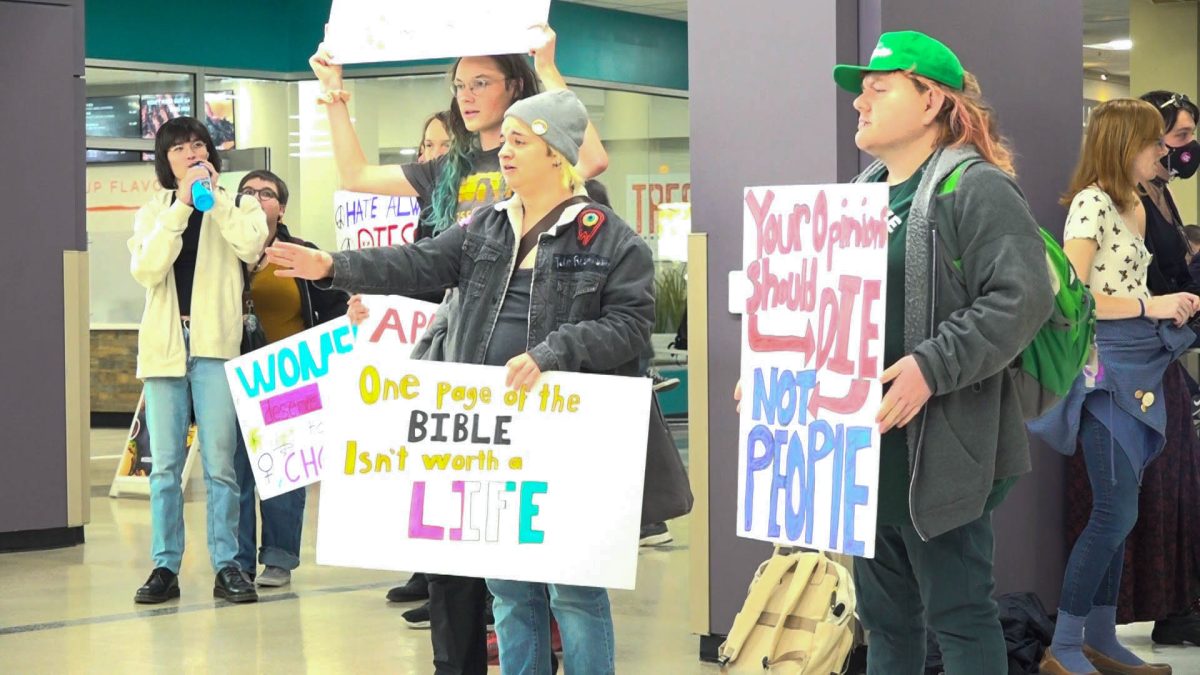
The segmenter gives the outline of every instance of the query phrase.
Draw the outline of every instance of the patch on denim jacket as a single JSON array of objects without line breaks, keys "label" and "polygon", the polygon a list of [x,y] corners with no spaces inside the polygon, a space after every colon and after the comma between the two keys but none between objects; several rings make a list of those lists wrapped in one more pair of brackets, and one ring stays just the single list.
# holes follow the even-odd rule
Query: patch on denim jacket
[{"label": "patch on denim jacket", "polygon": [[595,208],[588,208],[581,211],[576,218],[576,222],[578,226],[577,233],[578,240],[582,247],[587,248],[598,233],[606,218],[603,212]]},{"label": "patch on denim jacket", "polygon": [[566,272],[587,271],[609,271],[611,264],[610,258],[592,254],[555,254],[554,259],[555,270]]}]

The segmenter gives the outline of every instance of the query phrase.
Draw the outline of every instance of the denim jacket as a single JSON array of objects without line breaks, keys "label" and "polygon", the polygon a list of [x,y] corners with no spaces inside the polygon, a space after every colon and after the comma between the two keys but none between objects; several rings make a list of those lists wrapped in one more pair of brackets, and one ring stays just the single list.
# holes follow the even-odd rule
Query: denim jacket
[{"label": "denim jacket", "polygon": [[1076,452],[1081,416],[1085,408],[1101,422],[1128,456],[1140,484],[1145,466],[1162,452],[1166,439],[1166,416],[1162,380],[1166,368],[1183,354],[1196,338],[1188,327],[1176,327],[1171,322],[1134,318],[1130,319],[1097,321],[1096,340],[1100,369],[1093,384],[1084,373],[1079,376],[1067,396],[1042,416],[1028,423],[1029,432],[1063,455],[1072,455]]},{"label": "denim jacket", "polygon": [[[528,351],[540,369],[638,376],[639,356],[649,341],[654,322],[654,269],[650,247],[610,210],[595,203],[567,208],[554,227],[539,237],[532,282],[528,332]],[[387,293],[409,295],[456,287],[459,296],[444,344],[443,361],[482,364],[508,288],[519,241],[512,216],[521,211],[519,196],[478,211],[466,227],[454,227],[410,245],[333,253],[332,277],[320,283],[355,293]]]}]

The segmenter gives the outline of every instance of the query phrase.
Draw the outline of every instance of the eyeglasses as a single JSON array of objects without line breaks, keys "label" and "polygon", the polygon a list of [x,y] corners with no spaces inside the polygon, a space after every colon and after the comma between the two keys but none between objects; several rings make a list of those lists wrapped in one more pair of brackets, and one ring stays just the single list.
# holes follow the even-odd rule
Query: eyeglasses
[{"label": "eyeglasses", "polygon": [[264,200],[278,200],[278,194],[273,190],[269,188],[256,189],[248,187],[245,187],[240,190],[240,194],[251,197],[255,197],[261,201]]},{"label": "eyeglasses", "polygon": [[[484,78],[476,78],[468,84],[460,82],[454,82],[450,88],[453,95],[457,97],[469,90],[472,95],[478,95],[489,87],[494,81]],[[498,82],[506,82],[511,78],[503,78]]]}]

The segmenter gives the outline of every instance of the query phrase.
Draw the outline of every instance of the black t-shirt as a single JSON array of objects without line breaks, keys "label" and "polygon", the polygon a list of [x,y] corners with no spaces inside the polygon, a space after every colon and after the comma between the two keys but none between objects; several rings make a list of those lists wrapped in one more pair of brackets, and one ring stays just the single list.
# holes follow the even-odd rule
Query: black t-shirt
[{"label": "black t-shirt", "polygon": [[1192,278],[1186,257],[1188,246],[1180,225],[1180,215],[1168,190],[1164,188],[1163,192],[1170,214],[1162,214],[1148,195],[1142,195],[1141,199],[1146,215],[1146,247],[1153,257],[1147,271],[1147,285],[1152,295],[1162,295],[1180,292],[1196,292],[1200,287]]},{"label": "black t-shirt", "polygon": [[497,319],[485,356],[484,365],[503,366],[514,357],[526,352],[528,348],[528,317],[531,299],[532,269],[517,269],[511,280]]},{"label": "black t-shirt", "polygon": [[174,276],[181,316],[189,316],[193,287],[193,282],[201,228],[204,213],[194,209],[189,217],[187,226],[182,235],[182,248],[173,265]]},{"label": "black t-shirt", "polygon": [[[507,198],[509,194],[501,173],[498,147],[489,151],[473,150],[468,156],[471,166],[470,173],[460,181],[456,222],[464,226],[478,207],[488,206]],[[445,155],[428,163],[411,163],[402,166],[406,178],[416,191],[419,202],[426,211],[432,208],[435,187],[441,178],[449,155]]]}]

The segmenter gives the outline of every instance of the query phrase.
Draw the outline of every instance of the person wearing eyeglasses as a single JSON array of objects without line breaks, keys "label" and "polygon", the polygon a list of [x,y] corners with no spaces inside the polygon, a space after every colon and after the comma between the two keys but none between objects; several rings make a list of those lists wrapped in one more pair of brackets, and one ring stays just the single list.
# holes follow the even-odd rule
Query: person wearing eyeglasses
[{"label": "person wearing eyeglasses", "polygon": [[[1194,428],[1194,383],[1181,362],[1168,364],[1161,381],[1166,420],[1162,453],[1144,469],[1136,501],[1139,517],[1126,542],[1117,604],[1117,623],[1154,622],[1151,638],[1155,643],[1174,645],[1190,643],[1200,645],[1200,463],[1200,441]],[[1184,94],[1156,90],[1139,97],[1157,110],[1163,121],[1165,154],[1152,165],[1153,172],[1138,184],[1141,211],[1145,214],[1145,246],[1151,256],[1146,267],[1146,283],[1150,296],[1157,298],[1180,292],[1197,293],[1200,283],[1191,277],[1188,260],[1191,247],[1167,183],[1192,178],[1200,164],[1200,143],[1196,142],[1197,106]],[[1093,497],[1083,456],[1079,453],[1068,461],[1068,488],[1067,529],[1070,542],[1081,536],[1088,523]]]},{"label": "person wearing eyeglasses", "polygon": [[[327,107],[333,149],[340,180],[345,189],[369,193],[416,197],[428,208],[435,235],[455,226],[466,226],[475,211],[512,197],[500,167],[501,127],[508,107],[539,92],[539,82],[547,92],[568,89],[555,63],[556,33],[543,24],[544,45],[531,51],[533,68],[525,56],[516,54],[457,58],[448,71],[450,94],[451,151],[431,162],[394,166],[369,164],[352,125],[341,67],[324,43],[308,61],[324,92],[318,100]],[[428,575],[430,604],[406,612],[403,619],[412,627],[431,627],[436,675],[481,675],[487,672],[486,626],[487,588],[482,579]],[[452,327],[460,302],[458,291],[450,291],[412,356],[427,360],[441,360],[458,349]],[[584,179],[599,175],[607,168],[608,158],[595,127],[589,121],[574,167]]]},{"label": "person wearing eyeglasses", "polygon": [[[1136,186],[1151,179],[1167,149],[1163,142],[1164,123],[1153,105],[1137,99],[1115,99],[1099,105],[1091,114],[1077,165],[1060,203],[1069,208],[1063,234],[1063,251],[1095,300],[1095,367],[1086,368],[1060,403],[1027,426],[1033,436],[1063,455],[1082,454],[1091,494],[1091,514],[1072,547],[1065,569],[1053,640],[1040,665],[1040,672],[1055,675],[1096,672],[1134,675],[1171,674],[1169,665],[1147,663],[1119,642],[1116,625],[1127,538],[1139,520],[1139,493],[1145,491],[1145,472],[1159,461],[1167,437],[1163,374],[1196,337],[1185,323],[1200,307],[1200,298],[1188,291],[1154,296],[1146,285],[1152,256],[1147,247],[1147,217]],[[1157,546],[1179,534],[1174,531],[1154,534]]]},{"label": "person wearing eyeglasses", "polygon": [[178,578],[184,550],[182,472],[186,457],[185,440],[191,416],[195,415],[206,490],[208,547],[216,577],[212,595],[235,602],[257,601],[256,589],[242,575],[236,561],[239,493],[234,466],[237,431],[234,403],[225,377],[224,362],[240,354],[242,331],[242,262],[258,261],[268,234],[265,216],[257,200],[236,197],[219,188],[213,189],[214,205],[206,213],[193,208],[192,185],[205,178],[217,187],[221,161],[204,123],[187,116],[165,122],[155,134],[155,175],[165,190],[152,197],[134,216],[134,232],[128,243],[131,275],[147,292],[138,336],[137,377],[143,380],[152,465],[149,477],[153,571],[136,593],[134,602],[154,604],[180,597]]},{"label": "person wearing eyeglasses", "polygon": [[[298,567],[307,487],[301,487],[266,500],[256,500],[254,475],[243,437],[239,430],[234,464],[240,490],[237,563],[259,586],[280,587],[290,584],[292,571]],[[342,292],[318,288],[305,280],[280,278],[274,275],[274,267],[260,259],[249,268],[251,298],[269,344],[279,341],[346,313],[348,296]],[[238,192],[242,197],[257,200],[266,216],[269,244],[279,241],[315,248],[314,244],[293,236],[283,221],[289,198],[288,186],[280,177],[268,170],[250,171],[240,182]],[[256,501],[261,519],[261,546],[258,547]],[[262,573],[256,575],[256,561],[264,566]]]}]

